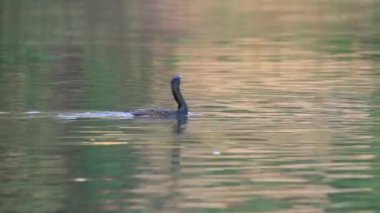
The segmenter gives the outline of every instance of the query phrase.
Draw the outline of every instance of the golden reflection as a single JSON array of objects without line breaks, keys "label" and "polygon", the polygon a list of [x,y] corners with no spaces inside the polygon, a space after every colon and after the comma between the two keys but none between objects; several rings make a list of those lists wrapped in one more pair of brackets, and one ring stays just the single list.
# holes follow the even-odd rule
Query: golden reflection
[{"label": "golden reflection", "polygon": [[[157,197],[168,196],[165,192],[170,189],[181,195],[175,200],[178,208],[227,208],[247,202],[254,196],[285,200],[294,199],[300,202],[314,202],[320,204],[329,204],[329,195],[341,193],[368,192],[370,188],[347,188],[343,189],[330,185],[330,181],[348,179],[371,179],[372,175],[365,174],[361,175],[355,172],[369,170],[372,166],[367,162],[357,164],[359,160],[373,160],[374,154],[347,154],[339,152],[331,143],[340,135],[352,134],[352,123],[366,122],[369,116],[366,109],[368,105],[365,98],[373,88],[371,76],[371,62],[360,58],[355,53],[346,55],[351,60],[341,61],[333,56],[322,57],[302,43],[292,42],[275,42],[260,38],[240,38],[229,41],[228,45],[219,45],[211,42],[197,45],[178,45],[177,54],[185,59],[178,62],[178,70],[182,71],[188,99],[193,111],[200,112],[205,116],[190,118],[190,134],[195,134],[200,143],[196,145],[181,143],[180,167],[176,171],[184,176],[175,180],[175,189],[171,188],[173,183],[169,175],[162,175],[152,172],[137,177],[143,182],[133,193]],[[152,152],[160,157],[153,157],[151,152],[145,148],[142,152],[151,162],[152,168],[158,167],[168,169],[170,162],[168,153]],[[166,144],[147,144],[162,151],[166,151]],[[367,144],[351,144],[349,148],[368,149]],[[295,205],[291,211],[306,211],[309,207]],[[344,171],[352,169],[353,172],[342,174],[330,174],[330,171]],[[211,150],[221,150],[222,155],[213,155]],[[341,160],[349,160],[349,163],[337,163]],[[321,209],[308,209],[312,212],[319,212]],[[316,182],[310,177],[314,177],[321,180]],[[153,202],[153,198],[149,199],[144,202]],[[342,126],[336,127],[337,120]]]}]

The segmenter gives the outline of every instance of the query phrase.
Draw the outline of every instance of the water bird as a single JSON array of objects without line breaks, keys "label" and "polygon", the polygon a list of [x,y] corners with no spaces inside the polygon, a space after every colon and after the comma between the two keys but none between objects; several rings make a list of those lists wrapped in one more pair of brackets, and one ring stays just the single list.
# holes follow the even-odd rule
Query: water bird
[{"label": "water bird", "polygon": [[163,109],[141,109],[133,110],[132,109],[131,114],[136,117],[147,118],[153,118],[174,119],[187,118],[188,112],[188,107],[184,98],[182,95],[180,88],[181,78],[181,76],[177,75],[172,78],[170,83],[171,87],[171,91],[174,98],[177,104],[178,105],[177,110]]}]

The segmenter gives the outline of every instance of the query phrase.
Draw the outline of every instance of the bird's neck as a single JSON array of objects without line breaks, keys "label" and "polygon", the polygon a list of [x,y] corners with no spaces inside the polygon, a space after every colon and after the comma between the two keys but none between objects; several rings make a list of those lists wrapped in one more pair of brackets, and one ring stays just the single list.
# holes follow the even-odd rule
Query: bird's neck
[{"label": "bird's neck", "polygon": [[176,101],[178,105],[178,107],[177,112],[184,115],[187,115],[188,111],[188,108],[186,103],[181,93],[180,88],[180,87],[176,85],[172,85],[172,90],[173,96]]}]

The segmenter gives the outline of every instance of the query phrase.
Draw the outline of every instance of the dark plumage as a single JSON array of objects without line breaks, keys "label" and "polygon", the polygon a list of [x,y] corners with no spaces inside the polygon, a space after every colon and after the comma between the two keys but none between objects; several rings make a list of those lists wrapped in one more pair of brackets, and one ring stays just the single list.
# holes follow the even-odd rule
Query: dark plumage
[{"label": "dark plumage", "polygon": [[131,111],[131,112],[135,117],[154,118],[165,118],[172,119],[187,116],[188,112],[188,108],[186,103],[181,93],[180,88],[180,84],[181,78],[180,76],[176,76],[172,78],[171,83],[171,90],[174,98],[178,105],[178,106],[177,110],[161,109],[139,109]]}]

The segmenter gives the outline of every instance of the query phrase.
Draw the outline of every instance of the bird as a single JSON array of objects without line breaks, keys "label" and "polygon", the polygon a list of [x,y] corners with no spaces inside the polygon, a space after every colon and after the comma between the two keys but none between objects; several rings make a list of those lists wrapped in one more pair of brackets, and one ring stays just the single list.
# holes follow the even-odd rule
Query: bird
[{"label": "bird", "polygon": [[141,118],[149,118],[174,119],[178,119],[187,118],[188,112],[188,107],[184,98],[182,95],[180,88],[181,78],[183,78],[179,75],[177,75],[172,78],[170,83],[171,87],[171,91],[174,98],[177,104],[178,105],[177,110],[163,109],[139,109],[130,111],[130,112],[134,117]]}]

